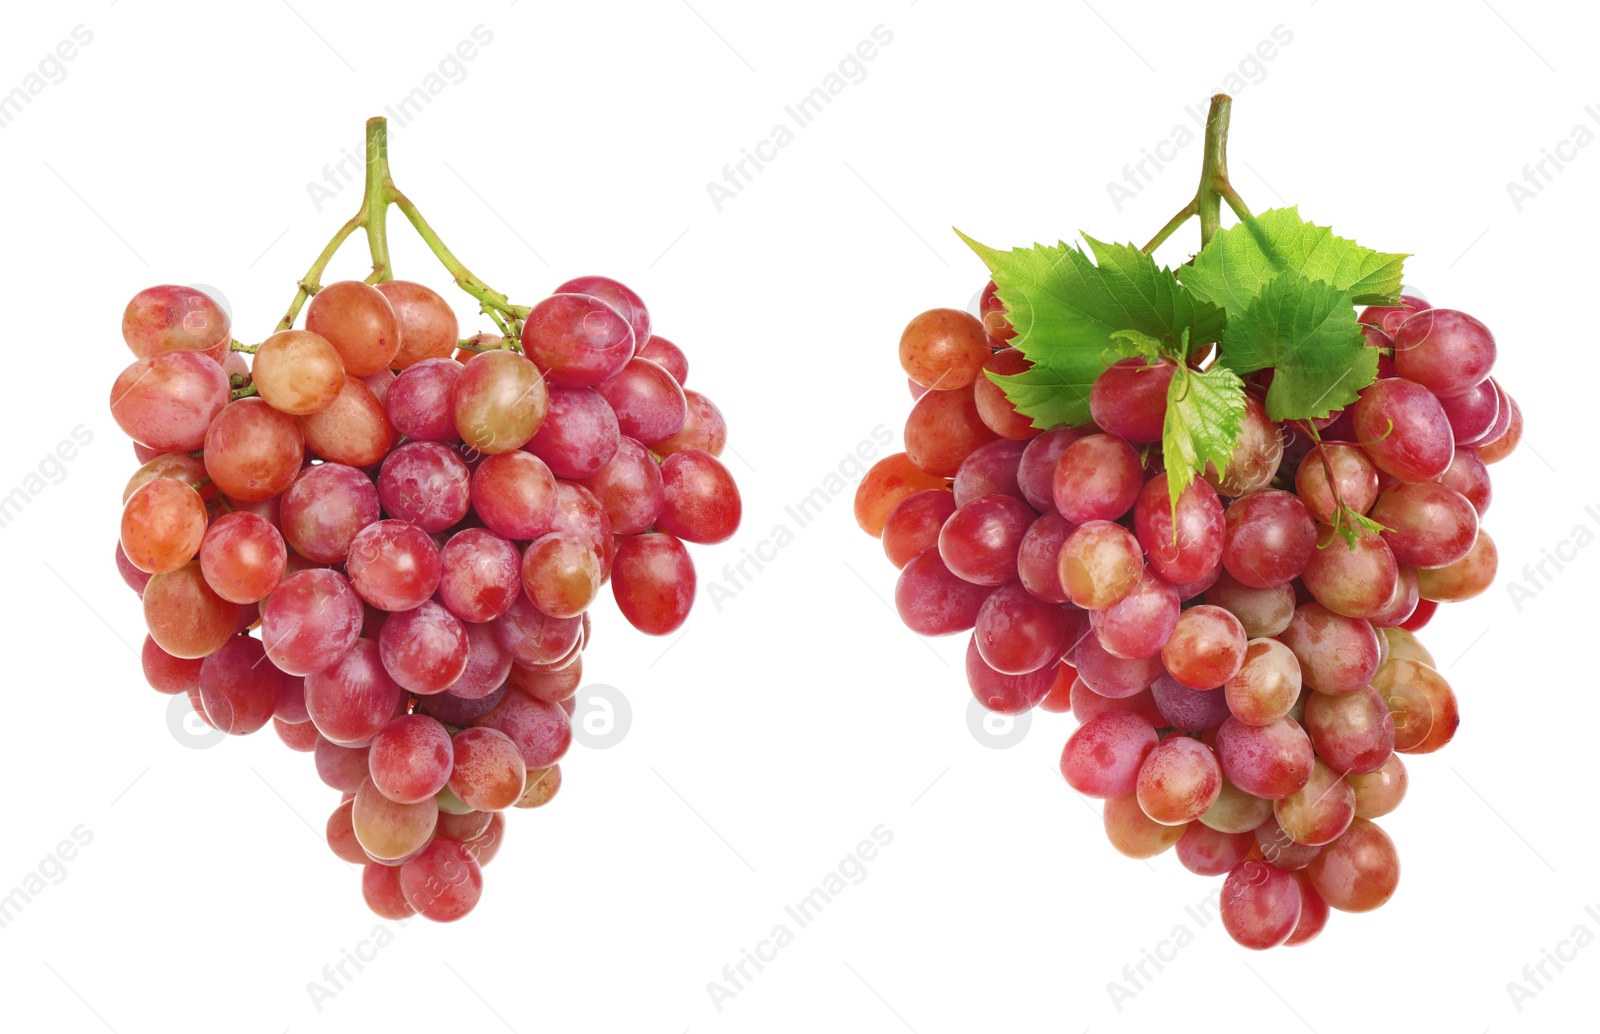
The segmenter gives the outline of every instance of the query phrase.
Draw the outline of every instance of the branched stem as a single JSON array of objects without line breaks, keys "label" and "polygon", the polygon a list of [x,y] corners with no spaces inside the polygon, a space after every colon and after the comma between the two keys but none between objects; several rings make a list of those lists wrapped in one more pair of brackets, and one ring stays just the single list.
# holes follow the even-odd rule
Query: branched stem
[{"label": "branched stem", "polygon": [[1224,200],[1240,219],[1251,218],[1249,210],[1228,180],[1226,150],[1232,99],[1223,93],[1212,97],[1206,124],[1202,171],[1196,194],[1141,250],[1149,255],[1191,218],[1199,216],[1202,248],[1209,243],[1220,229],[1220,205]]},{"label": "branched stem", "polygon": [[[388,163],[386,118],[378,117],[367,120],[365,189],[361,209],[339,228],[298,283],[295,296],[276,330],[283,331],[292,328],[306,302],[322,289],[321,278],[327,266],[343,244],[359,228],[366,232],[373,269],[365,282],[378,285],[394,278],[388,245],[386,220],[389,204],[398,206],[431,250],[463,290],[475,298],[506,333],[516,333],[530,308],[512,304],[506,295],[493,289],[477,277],[452,253],[407,197],[395,188]],[[235,343],[236,350],[251,351],[255,349]]]}]

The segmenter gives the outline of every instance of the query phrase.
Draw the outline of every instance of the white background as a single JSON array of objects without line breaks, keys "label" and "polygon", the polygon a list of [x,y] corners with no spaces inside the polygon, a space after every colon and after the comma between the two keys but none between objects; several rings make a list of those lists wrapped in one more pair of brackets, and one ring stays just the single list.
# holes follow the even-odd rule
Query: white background
[{"label": "white background", "polygon": [[[1600,935],[1591,712],[1598,550],[1585,550],[1517,609],[1506,583],[1583,527],[1600,527],[1592,470],[1595,357],[1592,268],[1600,147],[1588,147],[1518,212],[1505,188],[1600,105],[1589,24],[1577,4],[1361,3],[735,3],[187,3],[13,4],[0,37],[0,92],[19,84],[79,24],[94,37],[0,133],[7,333],[0,495],[20,485],[78,424],[94,437],[1,533],[9,718],[0,756],[10,807],[0,845],[0,895],[42,869],[57,877],[0,931],[0,1025],[15,1031],[868,1031],[1135,1031],[1172,1029],[1567,1031],[1594,1028],[1600,947],[1582,947],[1518,1010],[1506,986],[1580,927]],[[1234,87],[1233,179],[1256,210],[1297,201],[1305,215],[1381,250],[1414,252],[1407,278],[1438,303],[1471,310],[1500,334],[1500,376],[1529,417],[1524,448],[1494,470],[1502,579],[1485,597],[1447,609],[1423,634],[1464,704],[1462,731],[1445,753],[1410,761],[1410,799],[1387,821],[1405,861],[1399,895],[1380,913],[1334,919],[1315,944],[1257,956],[1185,912],[1216,889],[1166,856],[1144,865],[1113,853],[1091,808],[1054,771],[1071,717],[1039,714],[1016,746],[994,750],[969,732],[959,641],[918,642],[887,609],[895,572],[852,521],[847,490],[720,609],[703,595],[684,633],[662,642],[634,633],[604,601],[586,673],[627,696],[633,724],[609,750],[574,747],[553,805],[515,814],[476,914],[455,926],[379,923],[319,833],[338,796],[269,732],[199,750],[139,674],[140,610],[111,565],[121,487],[136,463],[105,405],[111,379],[130,360],[117,331],[126,298],[153,282],[216,284],[250,342],[269,331],[317,249],[360,200],[354,186],[317,210],[306,186],[361,141],[362,120],[410,93],[479,24],[493,39],[392,143],[396,178],[475,272],[524,303],[572,275],[602,271],[636,286],[728,418],[747,517],[737,539],[697,553],[704,584],[761,542],[882,423],[897,438],[910,402],[894,354],[900,327],[921,309],[968,303],[984,275],[948,227],[1000,246],[1074,235],[1143,241],[1191,194],[1200,151],[1194,144],[1119,211],[1105,185],[1167,137],[1280,25],[1293,38]],[[720,213],[705,188],[881,24],[894,35],[852,84]],[[894,838],[808,928],[784,916],[880,823]],[[718,1011],[706,986],[783,921],[795,939]],[[1183,925],[1192,938],[1119,1009],[1107,986]],[[399,274],[451,288],[404,224],[392,226]],[[307,985],[364,942],[370,961],[316,1008]],[[93,839],[62,867],[47,858],[77,826]],[[365,275],[357,241],[332,272]],[[1193,228],[1162,254],[1182,262]]]}]

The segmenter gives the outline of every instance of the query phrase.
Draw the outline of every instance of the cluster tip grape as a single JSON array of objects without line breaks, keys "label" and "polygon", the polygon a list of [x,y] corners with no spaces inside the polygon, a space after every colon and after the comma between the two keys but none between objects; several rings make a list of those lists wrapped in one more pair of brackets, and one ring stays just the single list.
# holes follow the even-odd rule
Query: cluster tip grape
[{"label": "cluster tip grape", "polygon": [[1368,345],[1379,350],[1378,377],[1353,404],[1320,420],[1273,423],[1262,404],[1272,371],[1248,377],[1244,421],[1224,477],[1211,465],[1173,500],[1160,448],[1175,360],[1109,359],[1091,389],[1089,426],[1035,427],[987,374],[1013,375],[1030,368],[991,280],[974,315],[953,308],[925,311],[906,326],[898,351],[915,401],[904,430],[904,452],[880,460],[857,488],[855,516],[900,571],[894,602],[905,625],[925,637],[970,633],[965,675],[977,701],[994,713],[1071,712],[1079,724],[1061,751],[1060,770],[1072,790],[1102,800],[1106,836],[1121,854],[1147,859],[1173,848],[1182,866],[1201,876],[1225,876],[1220,908],[1223,925],[1239,944],[1254,949],[1303,944],[1321,933],[1331,909],[1362,913],[1388,902],[1400,879],[1396,846],[1375,821],[1399,806],[1409,779],[1401,756],[1433,753],[1450,742],[1459,722],[1458,699],[1416,636],[1441,604],[1483,593],[1496,575],[1497,548],[1479,522],[1492,500],[1488,466],[1510,455],[1522,435],[1522,411],[1491,375],[1495,340],[1481,321],[1410,295],[1358,315]]}]

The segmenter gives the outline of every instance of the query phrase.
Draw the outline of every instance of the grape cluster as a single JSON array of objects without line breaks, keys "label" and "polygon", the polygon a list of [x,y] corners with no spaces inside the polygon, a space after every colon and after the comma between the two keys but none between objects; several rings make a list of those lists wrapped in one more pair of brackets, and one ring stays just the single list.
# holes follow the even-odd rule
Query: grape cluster
[{"label": "grape cluster", "polygon": [[683,625],[697,584],[685,543],[716,543],[731,537],[741,518],[740,494],[720,460],[727,428],[715,404],[689,388],[684,352],[652,331],[648,311],[634,291],[604,276],[570,280],[527,311],[517,337],[483,334],[461,343],[452,308],[426,285],[405,281],[331,283],[313,296],[303,329],[281,329],[253,349],[235,347],[229,317],[214,299],[195,289],[163,285],[142,291],[127,306],[122,333],[137,359],[115,379],[110,409],[143,463],[125,487],[116,565],[141,599],[149,632],[141,651],[146,680],[162,694],[186,693],[197,715],[226,734],[250,734],[270,723],[290,749],[313,754],[320,778],[344,797],[326,825],[334,854],[363,868],[364,899],[379,916],[450,921],[468,914],[482,894],[482,869],[500,849],[506,807],[539,808],[557,792],[590,625],[587,609],[608,581],[621,612],[638,630],[661,636]]},{"label": "grape cluster", "polygon": [[916,316],[901,336],[900,356],[915,402],[904,431],[905,451],[878,462],[858,487],[855,516],[901,571],[894,598],[904,624],[926,637],[970,632],[965,674],[974,697],[992,712],[1071,711],[1080,724],[1061,752],[1060,770],[1073,790],[1103,800],[1106,835],[1123,855],[1147,859],[1175,846],[1180,863],[1198,875],[1225,876],[1220,915],[1234,940],[1252,949],[1305,943],[1321,932],[1331,907],[1352,913],[1374,909],[1392,897],[1400,875],[1396,847],[1374,820],[1398,807],[1408,782],[1400,755],[1432,753],[1450,741],[1460,721],[1456,696],[1415,636],[1440,604],[1483,593],[1496,574],[1497,549],[1479,521],[1492,499],[1487,466],[1511,454],[1522,434],[1522,412],[1489,374],[1497,353],[1490,330],[1470,316],[1413,298],[1359,314],[1367,345],[1380,350],[1378,377],[1352,405],[1321,420],[1274,424],[1262,402],[1272,371],[1250,377],[1242,430],[1223,478],[1213,465],[1172,500],[1160,452],[1173,360],[1120,359],[1106,367],[1091,388],[1092,426],[1035,428],[988,376],[1028,369],[992,280],[981,296],[978,315],[941,308]]}]

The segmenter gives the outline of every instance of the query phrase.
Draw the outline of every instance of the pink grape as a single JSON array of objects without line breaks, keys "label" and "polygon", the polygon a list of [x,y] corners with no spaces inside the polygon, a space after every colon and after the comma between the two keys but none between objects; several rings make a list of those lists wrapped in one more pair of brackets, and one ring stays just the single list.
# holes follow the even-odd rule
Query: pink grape
[{"label": "pink grape", "polygon": [[[1224,685],[1226,703],[1233,717],[1248,725],[1266,725],[1288,715],[1301,695],[1302,685],[1299,662],[1289,648],[1276,639],[1253,639],[1248,643],[1242,666]],[[1315,745],[1316,739],[1314,730],[1310,735]]]},{"label": "pink grape", "polygon": [[978,652],[989,666],[1006,675],[1022,675],[1037,671],[1058,661],[1066,647],[1070,623],[1065,608],[1034,598],[1017,582],[995,589],[980,607],[975,624],[974,642]]},{"label": "pink grape", "polygon": [[1017,553],[1024,533],[1037,515],[1025,502],[1010,496],[995,495],[980,498],[961,506],[945,523],[939,535],[939,552],[945,563],[957,576],[975,584],[998,586],[1013,580],[1017,577]]},{"label": "pink grape", "polygon": [[1436,482],[1399,482],[1385,489],[1372,512],[1373,519],[1386,527],[1381,536],[1399,563],[1418,568],[1439,568],[1458,561],[1470,551],[1478,535],[1478,512],[1467,498],[1458,491]]},{"label": "pink grape", "polygon": [[1223,608],[1237,616],[1249,637],[1258,638],[1276,636],[1288,626],[1293,617],[1296,605],[1294,589],[1290,584],[1267,588],[1258,588],[1243,584],[1224,571],[1213,586],[1205,592],[1206,602]]},{"label": "pink grape", "polygon": [[224,515],[213,522],[201,542],[199,553],[201,569],[207,583],[221,597],[234,603],[243,604],[259,602],[280,583],[286,571],[287,551],[282,536],[274,525],[254,513],[238,512]]},{"label": "pink grape", "polygon": [[1200,822],[1191,822],[1186,827],[1176,846],[1176,852],[1180,862],[1186,869],[1198,875],[1207,876],[1223,875],[1242,863],[1255,845],[1254,837],[1248,832],[1238,833],[1219,832]]},{"label": "pink grape", "polygon": [[1363,912],[1378,908],[1393,896],[1399,881],[1400,869],[1397,851],[1392,841],[1383,830],[1369,820],[1358,818],[1310,864],[1307,874],[1313,886],[1329,905],[1342,911]]},{"label": "pink grape", "polygon": [[1018,466],[1018,483],[1025,499],[1037,510],[1048,513],[1055,511],[1054,494],[1054,478],[1060,456],[1072,443],[1085,436],[1086,430],[1062,426],[1046,430],[1027,443]]},{"label": "pink grape", "polygon": [[620,433],[645,444],[652,444],[669,438],[681,430],[687,419],[687,402],[681,387],[668,371],[645,358],[630,359],[616,374],[594,386],[594,390],[614,411]]},{"label": "pink grape", "polygon": [[343,575],[329,569],[311,569],[289,575],[261,603],[261,630],[266,653],[277,667],[291,675],[308,675],[338,664],[357,643],[364,617],[360,598]]},{"label": "pink grape", "polygon": [[1267,725],[1250,726],[1230,717],[1217,731],[1216,748],[1223,772],[1234,785],[1249,794],[1271,800],[1287,797],[1305,785],[1311,774],[1314,758],[1312,744],[1301,727],[1291,718],[1285,717]]},{"label": "pink grape", "polygon": [[593,389],[586,387],[569,388],[553,387],[550,391],[548,412],[538,431],[523,448],[543,460],[553,473],[559,478],[583,478],[597,473],[615,454],[621,432],[616,414],[606,400]]},{"label": "pink grape", "polygon": [[1308,846],[1320,846],[1330,843],[1346,830],[1354,817],[1354,794],[1340,773],[1319,758],[1306,785],[1294,793],[1275,802],[1275,816],[1280,826],[1296,843]]},{"label": "pink grape", "polygon": [[1268,416],[1262,402],[1253,395],[1246,395],[1246,414],[1241,422],[1241,432],[1227,465],[1225,476],[1219,476],[1214,465],[1208,462],[1203,476],[1222,496],[1240,497],[1259,492],[1272,484],[1283,457],[1284,443],[1279,428]]},{"label": "pink grape", "polygon": [[1110,366],[1097,377],[1091,390],[1089,401],[1094,423],[1112,435],[1130,443],[1140,444],[1161,442],[1167,406],[1168,389],[1177,367],[1170,361],[1162,360],[1152,364],[1141,358],[1122,359]]},{"label": "pink grape", "polygon": [[1147,721],[1128,711],[1107,711],[1085,722],[1069,738],[1062,752],[1060,766],[1063,776],[1073,789],[1089,797],[1109,798],[1129,795],[1135,791],[1141,766],[1156,746],[1158,739],[1156,732]]},{"label": "pink grape", "polygon": [[1081,525],[1090,521],[1115,520],[1127,512],[1134,504],[1144,484],[1142,466],[1138,455],[1126,441],[1104,434],[1081,438],[1067,446],[1058,460],[1053,483],[1053,500],[1056,510],[1068,520]]},{"label": "pink grape", "polygon": [[1211,749],[1198,740],[1183,736],[1174,736],[1161,741],[1145,758],[1138,772],[1136,790],[1139,804],[1149,818],[1164,825],[1182,825],[1205,813],[1215,802],[1221,790],[1221,770]]},{"label": "pink grape", "polygon": [[1115,698],[1130,697],[1151,686],[1163,672],[1159,656],[1141,659],[1123,659],[1110,654],[1093,634],[1080,637],[1072,656],[1078,675],[1090,689],[1103,696]]},{"label": "pink grape", "polygon": [[982,658],[976,636],[969,642],[965,663],[965,669],[969,687],[975,699],[989,711],[1004,714],[1020,714],[1038,705],[1050,690],[1055,680],[1055,673],[1051,666],[1020,674],[1010,674],[997,671]]},{"label": "pink grape", "polygon": [[453,391],[453,412],[457,432],[465,443],[480,452],[493,455],[517,451],[533,437],[545,417],[548,405],[548,392],[543,373],[528,359],[512,351],[494,350],[478,354],[466,363]]},{"label": "pink grape", "polygon": [[1359,692],[1369,684],[1378,669],[1380,655],[1379,636],[1368,621],[1337,615],[1319,603],[1308,603],[1299,608],[1279,639],[1294,652],[1300,666],[1304,685],[1313,690],[1336,695]]},{"label": "pink grape", "polygon": [[258,640],[245,636],[234,636],[202,662],[198,682],[200,696],[211,724],[222,732],[234,735],[245,735],[261,729],[273,716],[281,683],[285,676],[273,666],[265,663],[265,652]]},{"label": "pink grape", "polygon": [[974,499],[988,495],[1006,495],[1025,500],[1017,477],[1025,444],[1019,441],[1002,440],[992,442],[977,449],[964,460],[956,474],[952,485],[957,505],[962,505]]},{"label": "pink grape", "polygon": [[664,486],[659,467],[642,444],[629,437],[622,437],[615,455],[598,473],[579,482],[601,502],[616,535],[632,535],[646,530],[656,521],[664,504]]},{"label": "pink grape", "polygon": [[1221,912],[1224,928],[1237,943],[1252,950],[1262,950],[1280,945],[1289,939],[1299,921],[1302,904],[1298,884],[1288,872],[1256,860],[1245,860],[1229,874],[1222,890]]},{"label": "pink grape", "polygon": [[466,633],[460,621],[443,606],[430,599],[414,609],[392,614],[384,625],[379,638],[379,650],[384,668],[399,685],[413,693],[428,694],[442,692],[452,686],[466,669],[468,645]]},{"label": "pink grape", "polygon": [[696,584],[694,569],[686,549],[678,539],[668,534],[653,533],[627,537],[619,545],[613,565],[611,582],[615,599],[624,616],[636,629],[651,635],[665,635],[677,630],[687,618],[694,599]]},{"label": "pink grape", "polygon": [[476,726],[494,729],[508,736],[517,747],[530,771],[548,767],[560,760],[570,746],[571,738],[570,718],[560,704],[537,700],[519,691],[512,691],[507,693],[498,706],[476,722]]},{"label": "pink grape", "polygon": [[690,543],[712,544],[726,541],[738,528],[742,514],[742,505],[737,486],[730,472],[715,458],[705,452],[686,450],[668,457],[660,466],[663,488],[663,504],[656,523],[660,529]]},{"label": "pink grape", "polygon": [[1175,680],[1191,689],[1208,690],[1220,687],[1237,673],[1245,657],[1247,637],[1242,625],[1231,613],[1217,606],[1201,605],[1183,611],[1170,637],[1161,648],[1163,666]]},{"label": "pink grape", "polygon": [[539,611],[525,595],[519,592],[512,604],[494,623],[496,636],[516,663],[532,666],[551,663],[561,659],[577,646],[582,629],[582,619],[577,617],[563,618],[551,617]]},{"label": "pink grape", "polygon": [[453,765],[449,777],[449,784],[453,792],[466,803],[481,811],[496,811],[512,806],[523,794],[526,778],[526,766],[518,747],[509,737],[495,729],[479,727],[462,730],[451,739]]},{"label": "pink grape", "polygon": [[[956,507],[953,494],[945,489],[929,489],[909,495],[891,510],[884,524],[882,543],[890,562],[898,569],[902,569],[910,559],[930,545],[936,545],[940,529]],[[1025,534],[1024,543],[1019,549],[1019,573],[1027,547]],[[1056,578],[1053,553],[1050,558],[1051,577]],[[1028,577],[1022,575],[1025,585]]]},{"label": "pink grape", "polygon": [[[1019,545],[1017,557],[1018,578],[1029,593],[1042,600],[1058,603],[1067,602],[1068,595],[1061,581],[1059,558],[1062,546],[1075,527],[1052,511],[1041,515],[1030,524]],[[885,541],[887,549],[889,529],[885,528]],[[937,528],[934,528],[932,541],[937,541]],[[954,512],[953,500],[949,505],[949,512]]]},{"label": "pink grape", "polygon": [[507,539],[531,540],[548,532],[554,520],[556,503],[555,478],[544,462],[528,452],[517,450],[487,457],[471,475],[471,498],[474,511],[488,528]]},{"label": "pink grape", "polygon": [[464,462],[449,448],[436,442],[424,441],[404,444],[392,451],[384,460],[377,479],[377,488],[382,508],[389,517],[416,525],[424,532],[435,533],[454,526],[467,516],[471,503],[471,473]]},{"label": "pink grape", "polygon": [[430,358],[418,362],[402,371],[390,387],[384,403],[387,414],[396,432],[415,442],[425,441],[447,443],[459,441],[454,415],[454,391],[463,369],[462,364],[451,358]]},{"label": "pink grape", "polygon": [[1134,588],[1118,602],[1107,608],[1089,612],[1090,623],[1102,646],[1115,656],[1127,659],[1139,659],[1157,656],[1179,622],[1181,607],[1177,589],[1152,571],[1146,570]]},{"label": "pink grape", "polygon": [[1190,689],[1163,672],[1151,683],[1150,692],[1162,716],[1162,724],[1172,727],[1181,732],[1200,732],[1214,729],[1230,717],[1223,689],[1203,690]]},{"label": "pink grape", "polygon": [[512,543],[488,529],[468,528],[453,535],[439,552],[440,576],[438,587],[439,600],[452,613],[466,622],[489,622],[506,612],[521,591],[521,557]]},{"label": "pink grape", "polygon": [[119,427],[133,440],[163,452],[188,452],[202,447],[209,425],[229,403],[231,391],[227,377],[218,363],[199,352],[182,350],[163,352],[136,360],[117,376],[110,393],[111,412]]},{"label": "pink grape", "polygon": [[361,529],[381,518],[378,491],[367,476],[355,468],[337,463],[324,463],[304,469],[283,496],[280,511],[280,526],[285,540],[298,554],[318,563],[337,564],[346,561],[351,541]]},{"label": "pink grape", "polygon": [[982,605],[990,593],[991,589],[961,579],[946,566],[937,544],[926,548],[911,559],[901,571],[895,590],[895,605],[902,620],[912,631],[924,636],[948,635],[973,629]]},{"label": "pink grape", "polygon": [[1396,371],[1399,376],[1417,382],[1440,397],[1458,396],[1476,386],[1488,377],[1496,358],[1496,345],[1493,335],[1481,322],[1464,313],[1452,309],[1431,308],[1406,319],[1394,333]]},{"label": "pink grape", "polygon": [[1086,610],[1104,609],[1120,601],[1138,584],[1143,570],[1143,553],[1135,536],[1120,525],[1098,520],[1081,525],[1070,534],[1063,544],[1059,556],[1060,580],[1071,602]]},{"label": "pink grape", "polygon": [[1151,568],[1165,580],[1180,585],[1198,581],[1217,568],[1222,556],[1225,528],[1224,513],[1215,489],[1206,481],[1195,479],[1178,498],[1175,517],[1165,477],[1157,477],[1146,482],[1136,499],[1134,529]]},{"label": "pink grape", "polygon": [[432,597],[439,584],[441,572],[439,553],[432,540],[422,528],[401,520],[377,521],[362,529],[352,541],[346,570],[352,585],[365,601],[385,611],[402,611],[414,609]]},{"label": "pink grape", "polygon": [[369,761],[372,782],[385,797],[400,804],[416,804],[433,798],[445,785],[451,774],[451,737],[439,721],[425,715],[409,714],[396,718],[377,733],[370,746]]},{"label": "pink grape", "polygon": [[638,339],[625,317],[604,300],[585,293],[557,292],[537,303],[524,321],[520,340],[525,353],[547,372],[551,384],[564,387],[595,386],[619,372],[633,357]]},{"label": "pink grape", "polygon": [[[646,333],[640,340],[640,344],[635,354],[639,357],[654,362],[668,370],[680,385],[686,384],[688,373],[688,360],[682,349],[674,343],[658,335]],[[634,329],[638,336],[638,328]]]},{"label": "pink grape", "polygon": [[404,898],[419,915],[437,922],[453,922],[470,913],[481,897],[483,881],[479,863],[460,843],[443,838],[432,841],[418,856],[399,866],[399,882]]},{"label": "pink grape", "polygon": [[1339,501],[1356,514],[1367,514],[1378,495],[1378,471],[1360,446],[1331,442],[1313,448],[1298,467],[1295,480],[1298,497],[1315,519],[1330,525]]},{"label": "pink grape", "polygon": [[380,659],[378,643],[360,638],[338,662],[307,676],[305,685],[306,705],[311,719],[325,739],[336,745],[347,746],[366,745],[397,713],[404,704],[404,692],[387,672]]},{"label": "pink grape", "polygon": [[1333,612],[1350,618],[1371,618],[1383,612],[1393,598],[1399,578],[1399,566],[1385,538],[1365,529],[1355,529],[1354,544],[1350,546],[1332,527],[1322,526],[1318,538],[1318,547],[1306,564],[1301,575],[1302,583],[1313,598]]},{"label": "pink grape", "polygon": [[1381,469],[1399,479],[1409,481],[1431,481],[1441,476],[1448,467],[1454,452],[1453,432],[1437,397],[1420,384],[1401,378],[1378,380],[1363,390],[1358,400],[1351,408],[1354,432],[1371,459]]},{"label": "pink grape", "polygon": [[1258,589],[1288,584],[1301,573],[1316,547],[1316,524],[1299,499],[1289,493],[1276,490],[1264,490],[1235,500],[1224,513],[1226,528],[1222,562],[1228,574],[1241,583]]}]

